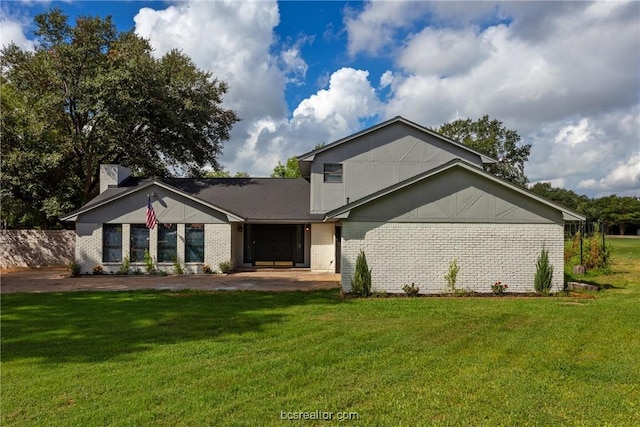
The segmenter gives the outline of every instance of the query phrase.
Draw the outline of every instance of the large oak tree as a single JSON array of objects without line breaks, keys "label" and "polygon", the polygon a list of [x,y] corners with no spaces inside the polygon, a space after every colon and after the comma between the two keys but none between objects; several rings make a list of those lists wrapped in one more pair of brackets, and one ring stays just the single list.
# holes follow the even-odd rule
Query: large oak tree
[{"label": "large oak tree", "polygon": [[528,159],[531,149],[531,144],[520,145],[521,138],[517,131],[511,130],[504,127],[503,123],[495,119],[491,119],[486,115],[474,122],[470,118],[457,120],[443,125],[436,129],[437,132],[491,157],[497,159],[498,163],[486,166],[486,169],[493,174],[506,180],[524,187],[529,181],[524,173],[524,164]]},{"label": "large oak tree", "polygon": [[11,226],[51,226],[58,216],[90,200],[98,192],[99,164],[115,163],[130,167],[136,174],[161,176],[178,173],[195,173],[207,165],[219,170],[218,159],[233,124],[239,120],[234,111],[222,108],[222,98],[227,90],[226,84],[196,67],[189,57],[176,49],[159,58],[154,58],[149,42],[132,32],[118,32],[110,17],[78,17],[73,27],[59,9],[35,17],[37,42],[36,51],[25,51],[12,44],[1,50],[2,70],[2,157],[1,180],[3,196],[3,220]]}]

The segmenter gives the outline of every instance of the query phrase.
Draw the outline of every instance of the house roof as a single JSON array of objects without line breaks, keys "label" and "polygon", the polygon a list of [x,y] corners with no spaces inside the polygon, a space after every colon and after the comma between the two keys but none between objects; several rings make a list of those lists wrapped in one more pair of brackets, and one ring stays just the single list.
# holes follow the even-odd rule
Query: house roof
[{"label": "house roof", "polygon": [[436,132],[404,118],[399,115],[391,119],[331,143],[297,157],[298,161],[308,162],[313,160],[316,154],[329,150],[339,145],[346,143],[364,135],[374,132],[384,127],[397,123],[403,123],[420,131],[428,134],[467,151],[480,156],[483,164],[497,163],[497,160],[465,145]]},{"label": "house roof", "polygon": [[141,190],[156,185],[226,214],[230,221],[272,222],[308,222],[322,220],[323,216],[310,214],[309,204],[310,196],[310,185],[306,179],[264,178],[157,178],[159,179],[144,180],[127,187],[110,187],[78,210],[68,214],[62,220],[75,220],[79,215]]},{"label": "house roof", "polygon": [[394,192],[435,176],[453,168],[462,168],[499,184],[525,196],[562,212],[564,221],[585,221],[586,217],[576,212],[548,200],[532,192],[486,172],[482,169],[467,163],[458,159],[456,159],[430,170],[417,175],[340,207],[325,214],[325,221],[331,219],[343,219],[348,217],[351,210],[367,204]]}]

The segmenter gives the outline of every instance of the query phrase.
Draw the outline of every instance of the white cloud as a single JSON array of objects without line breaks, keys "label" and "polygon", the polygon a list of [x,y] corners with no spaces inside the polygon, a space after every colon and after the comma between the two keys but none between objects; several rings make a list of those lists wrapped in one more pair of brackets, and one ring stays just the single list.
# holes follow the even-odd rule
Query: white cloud
[{"label": "white cloud", "polygon": [[12,42],[16,44],[21,49],[29,51],[33,51],[35,47],[34,42],[26,37],[25,32],[26,23],[19,20],[3,16],[0,20],[0,46],[7,46]]},{"label": "white cloud", "polygon": [[381,114],[386,118],[400,114],[427,126],[435,126],[462,117],[478,118],[486,114],[501,120],[506,127],[517,130],[525,143],[533,143],[532,154],[525,171],[532,181],[562,182],[575,190],[580,182],[598,183],[581,187],[590,191],[623,188],[639,194],[640,190],[630,188],[636,182],[629,176],[634,165],[627,164],[629,153],[637,153],[640,142],[640,126],[636,118],[640,109],[640,20],[640,3],[631,1],[610,3],[556,2],[508,2],[502,3],[436,2],[409,11],[400,5],[383,2],[369,3],[359,15],[352,15],[346,21],[351,53],[365,52],[383,57],[392,51],[396,66],[384,80],[392,89]]},{"label": "white cloud", "polygon": [[631,154],[627,160],[619,163],[603,178],[597,180],[592,178],[584,180],[578,183],[578,188],[592,190],[597,190],[602,194],[618,193],[618,195],[640,195],[640,151]]}]

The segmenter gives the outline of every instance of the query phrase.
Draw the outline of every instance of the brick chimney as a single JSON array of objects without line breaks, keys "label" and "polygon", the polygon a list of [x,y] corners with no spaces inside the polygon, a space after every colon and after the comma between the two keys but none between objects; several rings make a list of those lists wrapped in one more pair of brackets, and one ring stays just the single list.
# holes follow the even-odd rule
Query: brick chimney
[{"label": "brick chimney", "polygon": [[108,186],[117,186],[123,182],[127,178],[131,175],[131,170],[125,167],[115,164],[100,164],[100,193],[102,193],[110,187]]}]

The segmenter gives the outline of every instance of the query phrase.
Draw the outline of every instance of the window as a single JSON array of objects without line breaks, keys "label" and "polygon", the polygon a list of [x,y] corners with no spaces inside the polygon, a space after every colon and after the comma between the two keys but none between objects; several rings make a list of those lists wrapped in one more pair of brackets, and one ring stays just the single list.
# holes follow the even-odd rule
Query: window
[{"label": "window", "polygon": [[185,262],[204,262],[204,224],[186,224],[185,229]]},{"label": "window", "polygon": [[328,163],[323,165],[324,167],[324,182],[337,183],[342,183],[342,175],[343,171],[341,166],[343,165],[339,164]]},{"label": "window", "polygon": [[144,262],[144,253],[149,250],[149,230],[145,224],[132,224],[130,230],[130,262]]},{"label": "window", "polygon": [[157,251],[158,262],[174,262],[177,258],[177,224],[158,224],[158,236]]},{"label": "window", "polygon": [[122,224],[103,224],[103,244],[102,253],[103,262],[122,262]]}]

